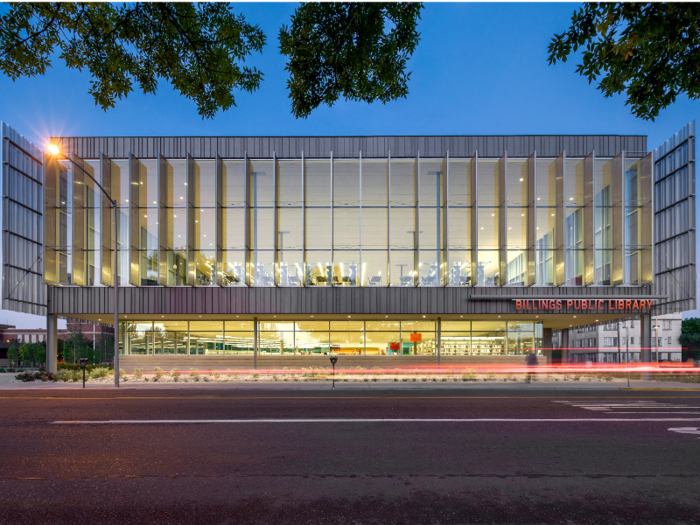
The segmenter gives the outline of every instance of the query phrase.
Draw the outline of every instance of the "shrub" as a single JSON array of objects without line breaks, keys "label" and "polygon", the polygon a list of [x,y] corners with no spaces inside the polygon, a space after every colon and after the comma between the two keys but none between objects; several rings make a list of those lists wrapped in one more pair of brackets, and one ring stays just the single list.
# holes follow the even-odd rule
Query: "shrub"
[{"label": "shrub", "polygon": [[198,370],[192,367],[190,370],[189,375],[191,379],[195,381],[199,381],[200,376]]},{"label": "shrub", "polygon": [[143,377],[143,374],[141,369],[139,368],[135,368],[133,374],[136,379],[139,379]]},{"label": "shrub", "polygon": [[125,383],[129,379],[124,369],[119,369],[119,373],[121,380],[125,381]]},{"label": "shrub", "polygon": [[154,382],[157,381],[161,380],[163,376],[163,369],[157,366],[154,369]]},{"label": "shrub", "polygon": [[220,377],[220,373],[215,371],[211,373],[212,378],[216,380],[218,380]]},{"label": "shrub", "polygon": [[173,379],[175,382],[179,381],[180,376],[180,372],[178,369],[174,368],[173,367],[170,374]]},{"label": "shrub", "polygon": [[90,371],[89,376],[90,378],[95,379],[100,379],[108,376],[110,372],[109,368],[103,367],[95,367]]},{"label": "shrub", "polygon": [[39,380],[43,382],[50,381],[58,381],[58,374],[49,373],[40,371],[41,372],[25,372],[21,374],[18,374],[15,378],[24,382],[30,382],[34,381]]},{"label": "shrub", "polygon": [[[259,373],[253,373],[252,376],[254,381],[257,381],[259,379],[260,375]],[[313,375],[312,376],[313,378]]]}]

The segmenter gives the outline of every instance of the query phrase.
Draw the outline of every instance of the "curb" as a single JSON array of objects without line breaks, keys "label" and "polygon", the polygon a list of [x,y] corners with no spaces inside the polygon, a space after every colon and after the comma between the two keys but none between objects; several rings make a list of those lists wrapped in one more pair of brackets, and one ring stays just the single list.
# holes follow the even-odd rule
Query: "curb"
[{"label": "curb", "polygon": [[670,387],[666,388],[662,387],[657,388],[655,387],[641,387],[637,388],[631,387],[621,387],[620,390],[623,390],[635,392],[700,392],[700,388],[686,387]]}]

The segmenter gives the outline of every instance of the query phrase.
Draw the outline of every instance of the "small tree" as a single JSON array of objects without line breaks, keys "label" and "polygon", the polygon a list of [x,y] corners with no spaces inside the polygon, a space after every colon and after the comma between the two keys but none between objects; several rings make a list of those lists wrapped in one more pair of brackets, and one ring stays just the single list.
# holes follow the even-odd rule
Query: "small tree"
[{"label": "small tree", "polygon": [[22,360],[23,366],[28,366],[31,361],[32,364],[34,360],[33,357],[33,351],[32,344],[24,342],[20,345],[19,352],[20,359]]},{"label": "small tree", "polygon": [[88,359],[90,363],[95,363],[95,353],[91,342],[83,333],[79,326],[76,327],[70,326],[70,337],[64,340],[63,351],[65,362],[77,363],[81,357],[89,358]]},{"label": "small tree", "polygon": [[114,335],[109,333],[102,333],[97,339],[95,343],[95,357],[97,362],[104,363],[113,361],[114,345]]},{"label": "small tree", "polygon": [[10,367],[13,368],[18,364],[20,357],[18,346],[18,340],[12,340],[11,345],[8,350],[8,359],[10,363]]},{"label": "small tree", "polygon": [[39,366],[45,365],[46,361],[46,341],[32,344],[32,353],[33,361]]}]

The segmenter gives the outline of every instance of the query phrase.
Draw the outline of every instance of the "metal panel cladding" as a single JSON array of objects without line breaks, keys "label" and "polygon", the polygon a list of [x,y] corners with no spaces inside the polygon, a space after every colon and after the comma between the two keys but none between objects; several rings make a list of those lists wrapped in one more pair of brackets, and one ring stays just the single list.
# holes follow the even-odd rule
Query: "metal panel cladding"
[{"label": "metal panel cladding", "polygon": [[0,123],[2,144],[0,149],[2,197],[0,204],[2,227],[2,247],[0,253],[2,264],[2,276],[1,293],[3,309],[38,315],[46,315],[46,288],[43,277],[43,169],[44,155],[42,151],[5,123]]},{"label": "metal panel cladding", "polygon": [[688,124],[654,151],[654,167],[653,171],[654,189],[654,293],[668,296],[668,300],[656,305],[655,315],[697,309],[696,240],[695,156],[695,139],[696,121]]}]

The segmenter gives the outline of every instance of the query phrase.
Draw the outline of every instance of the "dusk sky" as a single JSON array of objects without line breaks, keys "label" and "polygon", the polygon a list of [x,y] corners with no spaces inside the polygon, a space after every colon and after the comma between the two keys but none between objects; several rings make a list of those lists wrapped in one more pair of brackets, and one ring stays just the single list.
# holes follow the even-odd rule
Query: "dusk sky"
[{"label": "dusk sky", "polygon": [[[68,70],[57,56],[46,76],[13,82],[0,76],[0,118],[45,149],[48,136],[163,135],[389,135],[626,134],[648,135],[648,149],[653,149],[697,116],[700,102],[683,98],[661,113],[654,123],[633,117],[622,95],[605,99],[597,88],[575,72],[578,59],[550,67],[547,62],[547,45],[555,33],[565,31],[578,4],[488,4],[474,3],[426,4],[419,27],[422,38],[408,68],[412,71],[408,98],[383,105],[339,101],[333,108],[321,107],[306,120],[293,118],[286,88],[285,58],[279,54],[277,35],[280,27],[288,23],[297,3],[234,3],[234,10],[245,15],[247,22],[260,25],[268,39],[262,55],[253,55],[247,63],[261,69],[265,75],[261,88],[253,94],[236,94],[237,107],[208,120],[202,120],[193,102],[179,95],[164,81],[155,95],[144,95],[137,90],[106,113],[97,107],[89,93],[90,73]],[[44,327],[44,319],[1,311],[0,321],[27,327]],[[7,5],[0,4],[0,13],[7,11]]]}]

